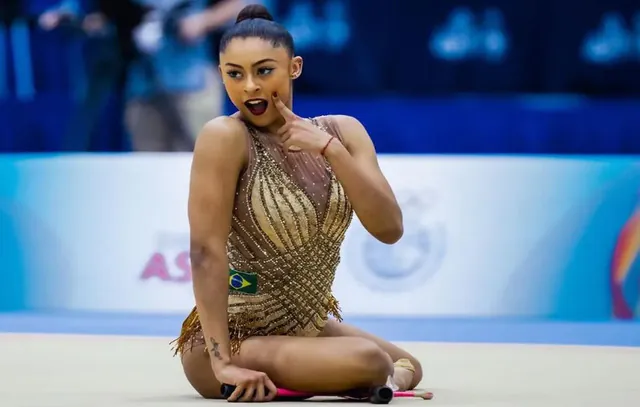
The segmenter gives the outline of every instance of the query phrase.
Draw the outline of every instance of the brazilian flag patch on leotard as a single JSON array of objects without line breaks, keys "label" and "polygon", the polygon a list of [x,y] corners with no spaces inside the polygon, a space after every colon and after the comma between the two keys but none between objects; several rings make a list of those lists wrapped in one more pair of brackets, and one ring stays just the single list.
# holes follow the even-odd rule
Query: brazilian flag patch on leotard
[{"label": "brazilian flag patch on leotard", "polygon": [[229,288],[231,291],[243,293],[248,294],[256,294],[258,289],[258,278],[257,274],[251,273],[242,272],[231,269],[229,271]]}]

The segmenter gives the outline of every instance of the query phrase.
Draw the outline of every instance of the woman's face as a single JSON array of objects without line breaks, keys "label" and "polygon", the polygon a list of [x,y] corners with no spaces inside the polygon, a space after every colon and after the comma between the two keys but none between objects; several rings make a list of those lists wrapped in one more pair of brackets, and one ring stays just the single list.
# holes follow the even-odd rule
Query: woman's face
[{"label": "woman's face", "polygon": [[290,105],[292,86],[292,81],[300,75],[302,67],[302,59],[298,57],[291,58],[284,47],[274,47],[271,42],[259,38],[252,37],[248,38],[234,38],[220,55],[220,71],[227,94],[233,103],[247,120],[258,127],[268,127],[283,120],[273,103],[272,96],[275,92],[285,104]]}]

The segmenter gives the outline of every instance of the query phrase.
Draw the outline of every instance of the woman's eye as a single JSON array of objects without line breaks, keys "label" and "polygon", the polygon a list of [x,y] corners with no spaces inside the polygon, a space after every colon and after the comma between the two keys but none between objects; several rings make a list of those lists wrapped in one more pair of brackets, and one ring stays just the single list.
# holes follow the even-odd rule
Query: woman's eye
[{"label": "woman's eye", "polygon": [[273,68],[262,67],[264,68],[258,68],[258,74],[261,75],[266,75],[270,74],[273,70]]},{"label": "woman's eye", "polygon": [[242,74],[238,71],[228,71],[227,73],[230,78],[236,79],[240,77],[241,75]]}]

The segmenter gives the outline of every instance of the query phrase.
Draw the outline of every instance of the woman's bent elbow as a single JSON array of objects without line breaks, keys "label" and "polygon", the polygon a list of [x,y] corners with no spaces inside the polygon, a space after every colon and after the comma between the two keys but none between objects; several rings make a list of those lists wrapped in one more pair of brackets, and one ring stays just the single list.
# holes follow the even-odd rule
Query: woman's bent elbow
[{"label": "woman's bent elbow", "polygon": [[383,243],[388,244],[393,244],[399,241],[403,235],[404,232],[402,224],[399,224],[392,227],[389,227],[379,232],[374,235],[377,239]]},{"label": "woman's bent elbow", "polygon": [[225,249],[219,249],[210,245],[200,244],[192,241],[189,254],[192,272],[193,275],[202,274],[208,275],[211,270],[217,268],[218,265],[222,266],[227,261]]}]

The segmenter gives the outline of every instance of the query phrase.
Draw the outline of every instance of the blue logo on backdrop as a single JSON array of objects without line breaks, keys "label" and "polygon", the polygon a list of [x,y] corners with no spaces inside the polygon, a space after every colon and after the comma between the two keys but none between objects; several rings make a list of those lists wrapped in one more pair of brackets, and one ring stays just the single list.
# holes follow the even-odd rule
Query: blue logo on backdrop
[{"label": "blue logo on backdrop", "polygon": [[418,283],[424,282],[435,274],[441,263],[445,250],[445,233],[443,223],[435,219],[432,214],[436,201],[436,195],[429,191],[411,191],[397,194],[403,211],[404,223],[405,230],[402,239],[394,245],[388,245],[381,243],[372,237],[363,229],[354,237],[354,243],[349,249],[350,266],[359,282],[375,290],[386,291],[386,290],[403,291],[411,289]]},{"label": "blue logo on backdrop", "polygon": [[499,63],[505,58],[509,47],[509,39],[506,31],[503,12],[496,8],[490,8],[484,11],[481,18],[477,18],[470,9],[463,7],[458,7],[451,12],[447,21],[444,25],[436,28],[429,42],[429,48],[435,57],[448,61],[460,61],[478,59],[483,59],[488,62]]},{"label": "blue logo on backdrop", "polygon": [[640,11],[632,19],[632,28],[629,28],[622,13],[613,12],[603,15],[599,27],[591,32],[587,33],[582,45],[582,57],[585,62],[602,65],[610,65],[622,63],[626,61],[640,61]]},{"label": "blue logo on backdrop", "polygon": [[335,53],[341,52],[347,45],[351,36],[351,29],[346,3],[341,0],[330,0],[323,3],[322,10],[322,17],[318,17],[315,11],[314,6],[310,1],[300,1],[293,4],[283,22],[294,38],[297,49],[306,51],[319,50]]}]

